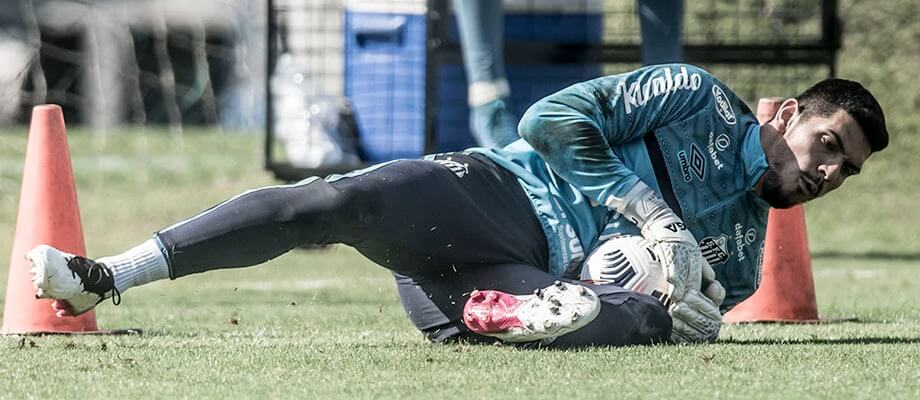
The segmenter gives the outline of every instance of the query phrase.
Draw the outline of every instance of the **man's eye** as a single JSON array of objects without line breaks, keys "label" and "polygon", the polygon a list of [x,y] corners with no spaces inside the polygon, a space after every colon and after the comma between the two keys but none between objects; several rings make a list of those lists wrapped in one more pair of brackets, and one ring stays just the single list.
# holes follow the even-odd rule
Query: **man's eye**
[{"label": "man's eye", "polygon": [[821,140],[825,148],[832,150],[836,147],[833,139],[827,136],[823,136]]}]

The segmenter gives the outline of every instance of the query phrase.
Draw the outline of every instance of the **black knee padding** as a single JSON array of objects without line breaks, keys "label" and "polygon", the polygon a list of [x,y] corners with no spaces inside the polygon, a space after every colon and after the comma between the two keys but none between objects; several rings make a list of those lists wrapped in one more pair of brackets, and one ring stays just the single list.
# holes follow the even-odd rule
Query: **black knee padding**
[{"label": "black knee padding", "polygon": [[632,308],[636,317],[636,331],[634,336],[635,344],[661,343],[668,340],[671,334],[672,324],[672,320],[666,309],[658,300],[651,296],[633,293],[627,301],[636,303]]}]

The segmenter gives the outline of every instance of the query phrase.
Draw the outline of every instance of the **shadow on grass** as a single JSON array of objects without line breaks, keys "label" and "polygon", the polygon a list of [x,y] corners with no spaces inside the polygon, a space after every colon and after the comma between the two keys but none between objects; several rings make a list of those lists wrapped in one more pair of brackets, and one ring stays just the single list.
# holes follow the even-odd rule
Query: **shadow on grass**
[{"label": "shadow on grass", "polygon": [[796,345],[800,344],[815,345],[865,344],[920,344],[920,338],[890,337],[857,337],[855,338],[812,338],[790,339],[737,339],[731,338],[719,340],[716,344],[745,345]]},{"label": "shadow on grass", "polygon": [[868,260],[891,261],[916,261],[920,260],[920,252],[885,252],[873,251],[861,253],[855,253],[836,251],[823,251],[811,253],[813,259],[851,259]]}]

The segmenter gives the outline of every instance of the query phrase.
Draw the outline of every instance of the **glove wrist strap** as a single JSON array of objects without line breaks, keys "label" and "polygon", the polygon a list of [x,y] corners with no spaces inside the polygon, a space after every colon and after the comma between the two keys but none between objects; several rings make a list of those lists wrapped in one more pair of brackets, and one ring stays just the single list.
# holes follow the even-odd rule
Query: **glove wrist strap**
[{"label": "glove wrist strap", "polygon": [[664,221],[671,222],[680,220],[667,205],[662,198],[655,193],[648,185],[640,181],[622,198],[612,199],[608,199],[607,206],[612,208],[625,216],[636,224],[640,229],[645,230],[647,225],[652,222]]}]

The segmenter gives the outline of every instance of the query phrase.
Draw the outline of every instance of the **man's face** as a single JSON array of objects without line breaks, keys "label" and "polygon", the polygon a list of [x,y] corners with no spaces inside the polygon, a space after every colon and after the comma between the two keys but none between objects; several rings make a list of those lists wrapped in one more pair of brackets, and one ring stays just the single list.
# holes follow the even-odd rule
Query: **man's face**
[{"label": "man's face", "polygon": [[803,116],[797,112],[789,118],[782,140],[778,140],[768,154],[769,166],[764,178],[762,197],[772,206],[778,208],[787,208],[821,196],[841,186],[845,179],[859,173],[863,164],[870,154],[870,145],[858,123],[845,111],[840,110],[828,116],[808,115]]}]

